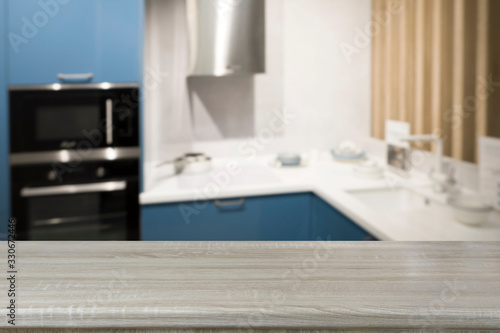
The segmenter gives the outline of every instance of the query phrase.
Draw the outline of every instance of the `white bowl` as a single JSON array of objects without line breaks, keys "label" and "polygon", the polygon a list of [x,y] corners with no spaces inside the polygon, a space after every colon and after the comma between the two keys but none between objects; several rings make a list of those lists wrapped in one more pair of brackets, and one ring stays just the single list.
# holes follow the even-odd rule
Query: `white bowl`
[{"label": "white bowl", "polygon": [[470,194],[458,194],[453,196],[449,198],[449,203],[453,210],[453,214],[456,220],[462,223],[473,226],[478,226],[484,224],[487,220],[490,213],[494,208],[482,198],[478,195]]},{"label": "white bowl", "polygon": [[335,149],[335,154],[339,156],[351,157],[358,156],[363,152],[361,148],[359,148],[353,141],[347,140],[343,140]]}]

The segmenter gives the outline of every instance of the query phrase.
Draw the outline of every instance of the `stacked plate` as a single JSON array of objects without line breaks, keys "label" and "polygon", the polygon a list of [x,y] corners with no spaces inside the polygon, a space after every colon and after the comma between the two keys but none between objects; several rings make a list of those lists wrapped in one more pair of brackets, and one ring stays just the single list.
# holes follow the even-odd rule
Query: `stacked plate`
[{"label": "stacked plate", "polygon": [[352,162],[356,163],[365,159],[365,152],[353,142],[347,140],[340,143],[335,149],[331,150],[331,154],[332,154],[335,160],[343,162]]}]

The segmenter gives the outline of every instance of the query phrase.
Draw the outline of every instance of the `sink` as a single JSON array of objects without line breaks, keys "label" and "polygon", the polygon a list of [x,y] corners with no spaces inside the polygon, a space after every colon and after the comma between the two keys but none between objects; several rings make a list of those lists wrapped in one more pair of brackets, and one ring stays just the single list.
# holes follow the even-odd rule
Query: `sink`
[{"label": "sink", "polygon": [[349,190],[347,192],[363,203],[372,208],[389,212],[405,212],[432,208],[437,207],[442,207],[442,205],[421,195],[404,188],[380,188],[378,189]]}]

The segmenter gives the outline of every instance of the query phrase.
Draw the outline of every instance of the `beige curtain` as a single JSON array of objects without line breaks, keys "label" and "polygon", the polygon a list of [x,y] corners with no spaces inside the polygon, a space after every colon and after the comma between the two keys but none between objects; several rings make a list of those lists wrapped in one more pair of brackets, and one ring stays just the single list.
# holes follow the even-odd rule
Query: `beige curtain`
[{"label": "beige curtain", "polygon": [[443,137],[445,154],[461,160],[477,161],[477,136],[500,137],[500,0],[373,0],[372,34],[373,38],[372,109],[372,131],[374,137],[383,139],[385,120],[389,119],[411,122],[413,134],[439,134]]}]

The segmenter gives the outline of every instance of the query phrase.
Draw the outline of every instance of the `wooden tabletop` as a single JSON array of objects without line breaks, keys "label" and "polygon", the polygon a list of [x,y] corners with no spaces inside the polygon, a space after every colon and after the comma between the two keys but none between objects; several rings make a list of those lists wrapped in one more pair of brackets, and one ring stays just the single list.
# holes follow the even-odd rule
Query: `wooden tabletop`
[{"label": "wooden tabletop", "polygon": [[[500,243],[482,243],[314,242],[18,242],[17,246],[16,289],[16,327],[139,328],[271,329],[284,328],[309,329],[452,329],[500,329]],[[2,294],[8,290],[7,279],[1,279]],[[11,327],[3,318],[0,327]]]}]

